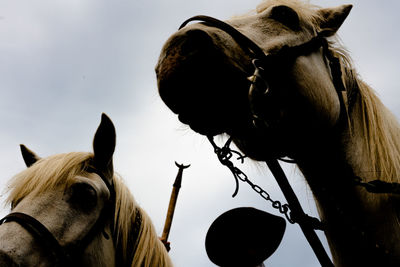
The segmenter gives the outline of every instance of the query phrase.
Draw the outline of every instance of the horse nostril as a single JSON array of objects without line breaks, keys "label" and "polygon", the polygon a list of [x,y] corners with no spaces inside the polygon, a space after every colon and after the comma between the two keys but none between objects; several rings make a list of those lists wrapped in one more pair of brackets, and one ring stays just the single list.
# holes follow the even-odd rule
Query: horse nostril
[{"label": "horse nostril", "polygon": [[211,37],[204,31],[196,29],[194,29],[186,32],[184,36],[185,40],[182,44],[181,49],[184,54],[188,54],[196,51],[199,52],[206,50],[213,47],[213,42]]}]

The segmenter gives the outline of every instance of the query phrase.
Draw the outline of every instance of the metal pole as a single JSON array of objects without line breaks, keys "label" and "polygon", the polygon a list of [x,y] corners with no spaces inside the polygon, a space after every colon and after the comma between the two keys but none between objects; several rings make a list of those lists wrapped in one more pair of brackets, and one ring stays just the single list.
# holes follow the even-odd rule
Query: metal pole
[{"label": "metal pole", "polygon": [[287,201],[294,216],[295,221],[298,223],[306,238],[313,250],[318,259],[321,266],[326,267],[332,267],[334,266],[332,262],[326,252],[322,244],[310,223],[306,223],[308,217],[304,212],[297,198],[286,177],[284,172],[276,159],[265,160],[268,166],[274,176],[284,195]]},{"label": "metal pole", "polygon": [[175,209],[176,204],[178,196],[182,181],[182,176],[183,170],[191,166],[189,165],[178,164],[176,161],[175,163],[178,168],[179,168],[178,173],[175,180],[171,194],[170,200],[168,208],[167,215],[161,239],[161,240],[167,247],[168,241],[167,243],[171,227]]}]

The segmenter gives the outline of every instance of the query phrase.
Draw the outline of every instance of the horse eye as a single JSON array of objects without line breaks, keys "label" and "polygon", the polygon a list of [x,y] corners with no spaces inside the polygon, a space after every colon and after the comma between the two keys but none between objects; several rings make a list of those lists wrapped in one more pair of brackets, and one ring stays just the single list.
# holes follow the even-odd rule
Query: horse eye
[{"label": "horse eye", "polygon": [[299,24],[300,24],[298,15],[294,10],[289,7],[282,5],[280,6],[276,6],[272,8],[270,18],[271,18],[285,25],[294,30],[296,30],[299,28]]},{"label": "horse eye", "polygon": [[79,209],[85,212],[89,212],[91,211],[96,207],[97,203],[97,194],[95,189],[90,185],[86,183],[74,183],[70,188],[69,193],[70,197],[69,197],[68,201],[73,208]]}]

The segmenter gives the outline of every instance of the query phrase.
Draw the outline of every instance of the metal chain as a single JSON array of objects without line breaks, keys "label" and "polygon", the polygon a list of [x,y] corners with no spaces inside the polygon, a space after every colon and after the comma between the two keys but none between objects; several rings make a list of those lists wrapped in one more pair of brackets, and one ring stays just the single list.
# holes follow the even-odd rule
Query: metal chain
[{"label": "metal chain", "polygon": [[270,194],[258,185],[249,180],[247,175],[238,168],[234,166],[230,159],[232,158],[233,154],[237,154],[239,157],[236,159],[239,160],[243,163],[246,156],[242,155],[240,152],[233,150],[229,147],[231,142],[232,142],[232,138],[229,138],[225,145],[221,148],[216,145],[212,137],[208,136],[208,138],[213,147],[216,154],[221,164],[229,168],[233,175],[236,183],[236,188],[232,196],[233,198],[237,195],[239,188],[239,180],[246,183],[257,193],[264,199],[270,202],[272,207],[277,210],[286,217],[287,220],[292,224],[296,223],[292,216],[290,208],[288,204],[283,204],[279,201],[271,198]]}]

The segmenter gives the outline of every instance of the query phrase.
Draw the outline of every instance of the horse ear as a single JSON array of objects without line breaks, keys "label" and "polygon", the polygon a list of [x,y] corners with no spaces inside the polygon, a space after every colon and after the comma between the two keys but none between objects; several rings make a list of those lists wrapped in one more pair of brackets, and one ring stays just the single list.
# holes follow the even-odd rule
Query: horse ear
[{"label": "horse ear", "polygon": [[116,142],[116,137],[115,128],[112,122],[108,116],[103,113],[101,118],[101,122],[95,134],[93,141],[94,163],[94,167],[104,175],[107,179],[111,180],[113,176],[113,164],[112,159],[115,148]]},{"label": "horse ear", "polygon": [[33,165],[33,164],[39,160],[40,160],[40,157],[36,155],[33,151],[29,150],[25,145],[21,144],[20,143],[20,147],[21,153],[23,157],[25,163],[27,167],[29,167]]},{"label": "horse ear", "polygon": [[317,18],[320,30],[325,32],[325,36],[330,36],[334,35],[343,23],[349,14],[352,8],[352,5],[343,5],[333,8],[327,8],[319,9],[318,12],[318,16]]}]

